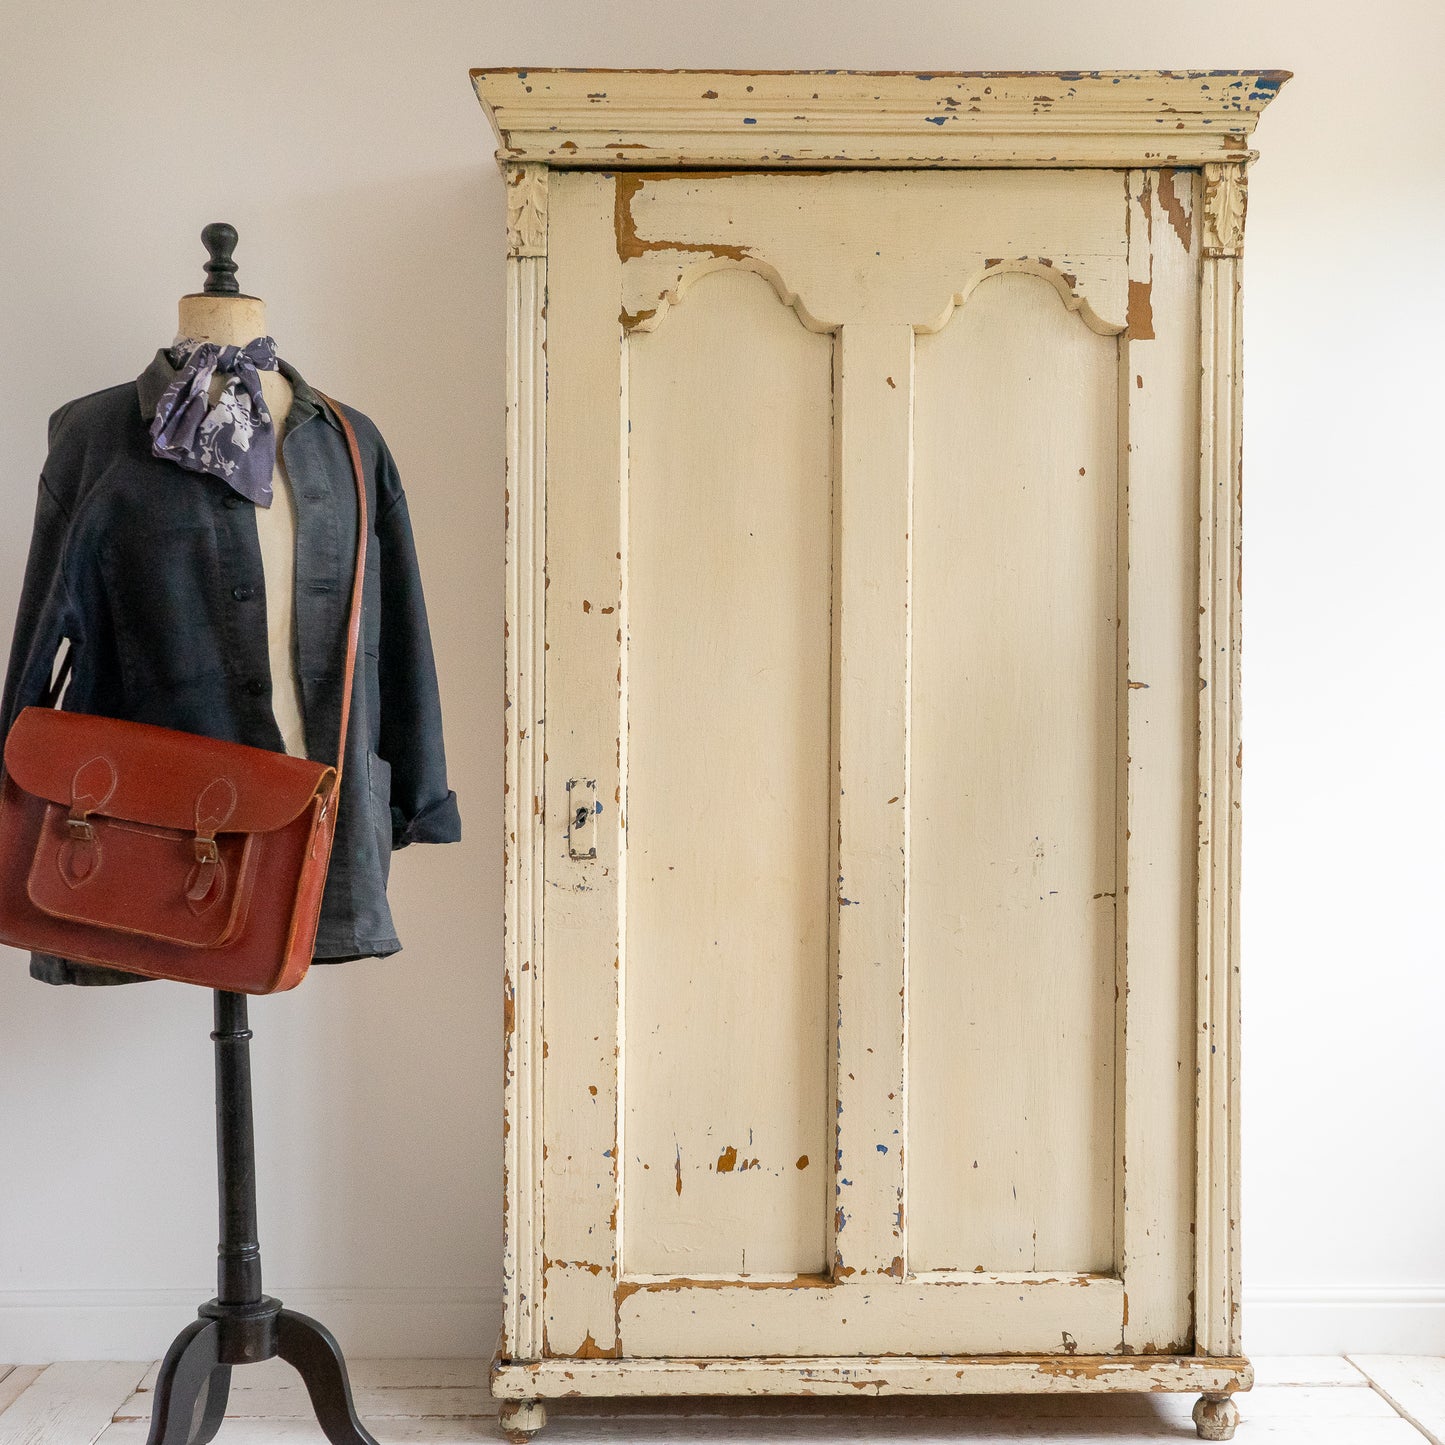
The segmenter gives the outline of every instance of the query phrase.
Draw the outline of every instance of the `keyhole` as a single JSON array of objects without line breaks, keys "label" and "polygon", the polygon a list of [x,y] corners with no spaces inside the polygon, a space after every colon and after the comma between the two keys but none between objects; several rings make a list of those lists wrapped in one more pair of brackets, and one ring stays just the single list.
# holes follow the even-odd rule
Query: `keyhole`
[{"label": "keyhole", "polygon": [[585,806],[579,806],[575,812],[573,827],[574,831],[581,831],[585,826],[589,813],[589,809]]}]

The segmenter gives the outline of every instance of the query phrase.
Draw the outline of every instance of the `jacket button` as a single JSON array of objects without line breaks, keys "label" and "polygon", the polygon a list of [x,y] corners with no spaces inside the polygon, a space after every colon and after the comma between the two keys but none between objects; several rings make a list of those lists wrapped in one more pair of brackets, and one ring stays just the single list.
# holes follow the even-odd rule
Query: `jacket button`
[{"label": "jacket button", "polygon": [[253,697],[258,697],[265,693],[266,689],[266,683],[262,680],[253,678],[247,681],[244,686],[245,693]]},{"label": "jacket button", "polygon": [[232,588],[232,597],[239,601],[250,600],[255,594],[255,588],[249,586],[239,585]]}]

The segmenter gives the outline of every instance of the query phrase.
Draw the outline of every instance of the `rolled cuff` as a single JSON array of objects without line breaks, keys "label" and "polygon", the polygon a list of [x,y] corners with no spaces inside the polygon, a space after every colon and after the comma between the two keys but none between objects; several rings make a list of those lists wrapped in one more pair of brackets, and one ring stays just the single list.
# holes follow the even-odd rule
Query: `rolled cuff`
[{"label": "rolled cuff", "polygon": [[454,791],[449,791],[445,797],[428,805],[409,820],[398,807],[392,806],[393,850],[400,849],[412,843],[445,843],[461,841],[461,822]]}]

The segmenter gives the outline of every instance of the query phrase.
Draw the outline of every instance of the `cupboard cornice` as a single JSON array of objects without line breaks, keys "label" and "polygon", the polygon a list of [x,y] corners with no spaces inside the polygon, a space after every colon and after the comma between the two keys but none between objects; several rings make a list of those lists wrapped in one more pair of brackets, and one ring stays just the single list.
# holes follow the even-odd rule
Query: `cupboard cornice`
[{"label": "cupboard cornice", "polygon": [[1186,166],[1252,159],[1249,140],[1261,112],[1291,75],[1283,70],[986,72],[604,70],[479,68],[470,73],[476,92],[500,138],[498,163],[533,162],[565,167],[805,167]]}]

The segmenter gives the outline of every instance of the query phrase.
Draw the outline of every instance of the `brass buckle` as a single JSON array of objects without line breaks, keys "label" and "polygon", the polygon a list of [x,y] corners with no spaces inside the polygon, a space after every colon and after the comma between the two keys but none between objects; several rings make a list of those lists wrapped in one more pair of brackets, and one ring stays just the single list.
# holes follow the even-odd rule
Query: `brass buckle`
[{"label": "brass buckle", "polygon": [[94,827],[86,818],[71,816],[67,818],[67,829],[71,838],[76,841],[94,842]]},{"label": "brass buckle", "polygon": [[195,835],[194,840],[194,849],[196,862],[201,864],[217,862],[219,855],[216,841],[214,836]]}]

